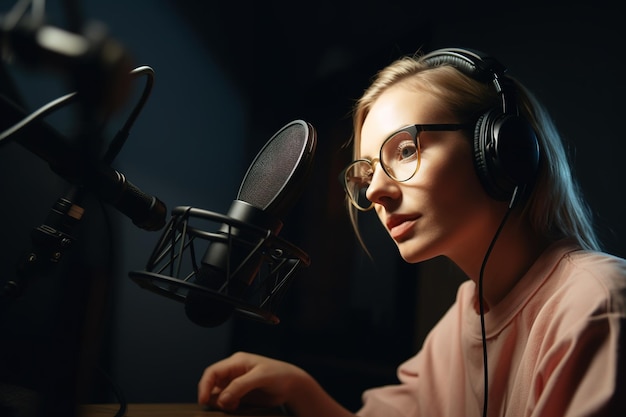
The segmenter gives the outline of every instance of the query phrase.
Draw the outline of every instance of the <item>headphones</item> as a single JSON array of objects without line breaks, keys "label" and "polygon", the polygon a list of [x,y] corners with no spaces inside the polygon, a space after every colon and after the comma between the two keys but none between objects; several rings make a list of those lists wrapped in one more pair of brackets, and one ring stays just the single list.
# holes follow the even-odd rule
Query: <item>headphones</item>
[{"label": "headphones", "polygon": [[475,126],[473,143],[474,163],[479,178],[488,195],[497,200],[503,201],[510,200],[512,205],[523,195],[527,195],[534,181],[539,166],[539,148],[536,133],[526,118],[520,116],[515,97],[515,88],[511,81],[504,78],[506,68],[492,57],[475,50],[455,48],[437,49],[423,56],[422,60],[432,67],[451,65],[467,76],[484,83],[492,83],[503,103],[488,110],[478,118]]}]

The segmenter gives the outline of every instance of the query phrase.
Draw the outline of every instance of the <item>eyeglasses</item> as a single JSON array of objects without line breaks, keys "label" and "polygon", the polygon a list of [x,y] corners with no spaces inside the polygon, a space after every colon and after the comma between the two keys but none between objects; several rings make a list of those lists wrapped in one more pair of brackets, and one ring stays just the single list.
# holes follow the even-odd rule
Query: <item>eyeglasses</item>
[{"label": "eyeglasses", "polygon": [[374,171],[374,163],[379,162],[386,174],[392,179],[398,182],[405,182],[412,178],[418,170],[420,163],[420,150],[419,133],[426,131],[456,131],[470,128],[471,124],[417,124],[404,127],[393,133],[384,141],[380,149],[379,157],[373,160],[361,159],[354,161],[342,171],[339,178],[352,204],[361,211],[366,211],[373,208],[374,203],[366,198],[366,191],[371,183]]}]

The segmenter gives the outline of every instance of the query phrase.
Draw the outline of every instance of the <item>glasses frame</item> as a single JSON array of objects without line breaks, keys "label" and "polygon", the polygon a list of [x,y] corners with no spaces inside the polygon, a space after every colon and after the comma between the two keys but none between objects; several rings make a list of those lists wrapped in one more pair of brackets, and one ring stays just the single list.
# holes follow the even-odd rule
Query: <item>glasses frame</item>
[{"label": "glasses frame", "polygon": [[[379,150],[378,158],[371,160],[363,158],[352,161],[348,166],[341,171],[339,179],[350,202],[354,207],[361,211],[370,211],[374,206],[374,202],[370,202],[370,206],[366,208],[359,206],[349,191],[347,175],[347,171],[356,164],[364,162],[368,163],[372,169],[372,176],[374,171],[374,163],[378,161],[386,175],[394,181],[400,183],[408,181],[413,178],[419,169],[420,163],[420,159],[421,150],[419,140],[419,133],[427,131],[435,131],[440,132],[465,130],[473,127],[474,125],[470,123],[451,123],[446,124],[416,124],[404,126],[390,134],[383,142]],[[403,180],[396,179],[388,170],[382,160],[382,151],[387,142],[401,132],[408,132],[411,134],[418,153],[415,171],[407,178]]]}]

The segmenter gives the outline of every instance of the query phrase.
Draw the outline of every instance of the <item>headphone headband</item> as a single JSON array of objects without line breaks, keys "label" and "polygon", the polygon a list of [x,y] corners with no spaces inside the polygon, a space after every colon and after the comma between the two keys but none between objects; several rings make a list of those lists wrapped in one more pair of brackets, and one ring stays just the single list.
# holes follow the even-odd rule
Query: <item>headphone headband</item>
[{"label": "headphone headband", "polygon": [[483,83],[492,83],[497,93],[501,96],[502,102],[503,112],[507,113],[514,109],[517,114],[517,106],[514,99],[509,96],[514,96],[512,87],[505,88],[508,83],[503,75],[507,72],[507,67],[493,57],[480,51],[471,49],[451,48],[442,48],[425,55],[422,59],[432,67],[443,65],[451,65],[469,77]]},{"label": "headphone headband", "polygon": [[479,81],[486,82],[493,81],[494,78],[500,79],[508,69],[494,58],[477,50],[456,48],[444,48],[426,54],[422,59],[427,62],[432,66],[438,66],[443,64],[452,65],[467,75]]}]

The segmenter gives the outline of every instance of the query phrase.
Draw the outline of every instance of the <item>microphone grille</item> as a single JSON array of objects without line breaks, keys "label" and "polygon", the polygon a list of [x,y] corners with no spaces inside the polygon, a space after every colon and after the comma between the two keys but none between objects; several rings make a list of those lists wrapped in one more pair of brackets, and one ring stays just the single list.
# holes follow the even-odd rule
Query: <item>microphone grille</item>
[{"label": "microphone grille", "polygon": [[263,210],[270,210],[277,215],[281,215],[286,206],[295,200],[296,194],[302,191],[302,186],[311,170],[312,160],[316,144],[316,136],[314,128],[309,124],[301,120],[296,120],[284,126],[268,141],[257,155],[248,169],[240,188],[237,198]]}]

